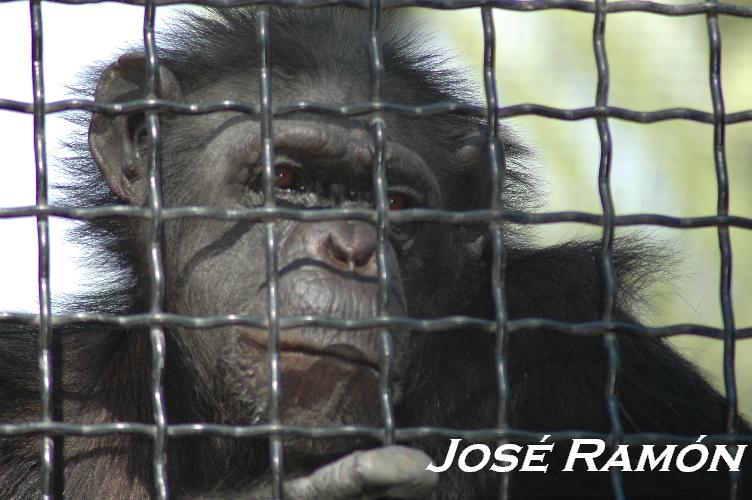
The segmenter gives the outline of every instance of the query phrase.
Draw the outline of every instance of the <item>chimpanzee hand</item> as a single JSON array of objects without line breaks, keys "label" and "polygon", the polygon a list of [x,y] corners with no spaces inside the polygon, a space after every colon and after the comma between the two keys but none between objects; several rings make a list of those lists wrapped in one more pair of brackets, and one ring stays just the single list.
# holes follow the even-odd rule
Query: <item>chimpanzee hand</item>
[{"label": "chimpanzee hand", "polygon": [[[354,452],[330,464],[323,466],[307,476],[286,481],[283,486],[285,498],[293,500],[353,500],[382,499],[426,499],[433,491],[438,481],[438,474],[425,470],[431,459],[423,451],[396,445],[376,449]],[[248,493],[248,500],[258,500],[271,498],[271,487],[266,484]]]}]

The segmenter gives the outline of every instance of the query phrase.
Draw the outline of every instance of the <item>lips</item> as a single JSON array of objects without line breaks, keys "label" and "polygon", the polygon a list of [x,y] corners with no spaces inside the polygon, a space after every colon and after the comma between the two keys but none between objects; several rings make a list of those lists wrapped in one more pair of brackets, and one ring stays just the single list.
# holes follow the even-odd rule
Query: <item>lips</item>
[{"label": "lips", "polygon": [[[292,353],[323,358],[328,357],[351,364],[362,365],[377,372],[379,371],[378,355],[375,353],[368,354],[355,345],[340,342],[322,346],[314,343],[310,340],[297,337],[291,338],[281,338],[279,341],[279,351],[282,353]],[[268,345],[265,334],[263,339],[256,335],[249,335],[244,338],[255,350],[268,351]]]}]

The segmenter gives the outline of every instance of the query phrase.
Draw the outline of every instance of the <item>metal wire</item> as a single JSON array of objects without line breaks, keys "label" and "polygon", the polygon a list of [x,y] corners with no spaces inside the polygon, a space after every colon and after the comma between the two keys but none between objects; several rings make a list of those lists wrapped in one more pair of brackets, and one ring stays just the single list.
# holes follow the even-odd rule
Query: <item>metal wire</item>
[{"label": "metal wire", "polygon": [[[48,216],[40,214],[37,219],[39,323],[39,342],[38,363],[40,373],[41,423],[48,424],[52,422],[53,361],[52,356],[52,343],[50,271],[49,223]],[[30,0],[30,11],[32,38],[32,70],[34,129],[34,147],[36,170],[36,206],[46,207],[48,198],[48,170],[46,160],[46,140],[44,102],[43,35],[41,4],[40,0]],[[51,435],[45,433],[41,439],[41,459],[40,480],[41,498],[52,498],[55,457],[55,444]]]},{"label": "metal wire", "polygon": [[[387,238],[389,227],[388,211],[389,213],[388,189],[385,164],[386,144],[385,124],[379,112],[376,112],[370,122],[372,140],[374,145],[372,176],[377,219],[376,220],[377,241],[376,254],[378,289],[377,294],[377,315],[385,314],[388,300],[389,280],[389,273],[387,265]],[[394,420],[392,395],[390,387],[393,346],[391,334],[387,328],[382,328],[380,332],[379,390],[384,431],[382,442],[386,445],[394,444]],[[369,14],[369,55],[371,82],[371,101],[380,102],[384,72],[381,33],[382,8],[380,0],[371,0]]]},{"label": "metal wire", "polygon": [[[505,430],[509,427],[508,414],[510,387],[507,359],[509,325],[506,300],[506,263],[507,259],[505,230],[502,220],[490,225],[490,238],[492,249],[491,284],[495,311],[495,324],[496,344],[495,348],[496,374],[498,388],[497,427],[501,430]],[[483,74],[487,113],[486,120],[486,133],[487,159],[491,182],[491,210],[497,210],[503,206],[502,197],[504,192],[506,169],[504,145],[501,139],[498,111],[498,94],[495,69],[496,57],[495,45],[496,37],[492,8],[484,7],[481,12],[484,39]],[[504,471],[499,477],[499,499],[504,500],[509,496],[510,473]]]},{"label": "metal wire", "polygon": [[[498,118],[504,118],[531,115],[571,121],[602,117],[616,118],[637,123],[653,123],[669,120],[680,119],[711,124],[716,121],[713,113],[685,107],[671,108],[655,111],[637,111],[614,106],[600,106],[566,109],[531,103],[524,103],[497,108]],[[82,110],[113,115],[126,114],[144,110],[167,111],[181,115],[206,114],[218,111],[238,111],[257,118],[261,112],[258,103],[230,100],[201,103],[184,103],[161,99],[136,99],[120,103],[105,103],[84,99],[67,99],[48,103],[44,108],[46,114],[77,110]],[[272,103],[272,116],[285,116],[303,112],[311,112],[330,116],[349,117],[370,114],[378,111],[415,116],[427,116],[452,112],[485,118],[487,112],[485,108],[464,103],[450,102],[439,102],[426,105],[410,105],[385,101],[375,102],[361,102],[344,105],[336,105],[306,101],[299,101],[290,103]],[[8,99],[0,99],[0,109],[26,113],[34,113],[34,104]],[[725,114],[725,124],[731,124],[752,121],[752,109]]]},{"label": "metal wire", "polygon": [[[532,213],[501,209],[493,210],[474,210],[458,212],[435,209],[407,209],[394,213],[390,212],[388,218],[390,222],[439,222],[449,225],[462,225],[482,223],[495,223],[505,221],[517,224],[532,224],[537,225],[570,222],[601,226],[604,220],[602,214],[571,211]],[[186,206],[177,208],[164,208],[161,212],[162,220],[189,218],[213,219],[256,222],[270,220],[285,219],[311,222],[341,219],[348,219],[374,222],[378,219],[370,209],[322,209],[314,211],[279,207],[270,208],[220,209],[197,206]],[[0,218],[13,218],[45,215],[78,220],[91,220],[96,218],[117,216],[150,219],[152,215],[148,209],[134,206],[114,205],[91,208],[74,208],[54,206],[39,207],[33,206],[0,208]],[[729,215],[678,217],[652,213],[616,215],[613,219],[615,226],[652,225],[684,229],[723,226],[752,229],[752,218]]]},{"label": "metal wire", "polygon": [[[603,301],[603,321],[613,320],[616,304],[617,282],[613,253],[614,233],[615,228],[613,221],[615,213],[610,183],[612,166],[612,137],[607,117],[597,117],[596,122],[600,145],[600,154],[598,176],[598,189],[604,220],[601,244],[601,256],[604,280]],[[606,401],[611,430],[609,438],[609,445],[614,451],[621,443],[623,432],[620,416],[620,405],[618,391],[618,383],[620,372],[620,355],[618,342],[613,332],[606,331],[603,336],[608,360],[608,371],[606,381]],[[597,71],[596,106],[607,106],[610,78],[605,38],[606,16],[606,0],[596,0],[596,8],[593,31],[593,46]],[[610,468],[610,474],[614,495],[617,500],[625,500],[624,485],[621,470],[617,468]]]},{"label": "metal wire", "polygon": [[[464,316],[447,316],[442,318],[418,320],[410,317],[382,316],[361,320],[347,320],[315,316],[290,316],[279,319],[279,329],[283,330],[311,326],[344,330],[356,330],[378,328],[393,328],[414,330],[420,332],[438,332],[466,327],[470,327],[481,332],[493,333],[497,330],[495,320]],[[124,328],[155,326],[178,326],[186,328],[209,328],[235,325],[268,329],[267,318],[242,315],[223,315],[194,317],[170,313],[117,315],[90,313],[60,314],[51,316],[52,326],[93,323]],[[617,320],[568,323],[540,318],[526,318],[508,321],[508,329],[511,333],[528,329],[543,329],[578,336],[601,335],[605,330],[634,335],[652,337],[668,337],[686,334],[723,340],[725,334],[723,329],[690,323],[669,325],[661,327],[650,327]],[[27,313],[1,313],[0,319],[18,324],[39,326],[39,315]],[[752,327],[736,329],[736,339],[752,338]]]},{"label": "metal wire", "polygon": [[[729,230],[728,226],[718,226],[718,239],[721,259],[720,266],[720,280],[719,287],[724,337],[723,367],[727,414],[726,429],[729,434],[736,434],[739,419],[735,367],[736,335],[733,304],[731,294],[732,256]],[[713,131],[713,153],[717,182],[717,212],[720,217],[729,213],[729,186],[725,147],[725,111],[721,80],[721,36],[718,16],[714,13],[707,13],[707,23],[710,49],[709,80],[714,114]],[[730,471],[729,499],[733,500],[739,497],[739,473]],[[737,451],[734,445],[732,452]],[[716,0],[710,0],[711,5]]]},{"label": "metal wire", "polygon": [[[163,228],[161,186],[161,141],[159,116],[155,111],[146,112],[146,122],[148,145],[148,195],[147,206],[152,215],[148,250],[148,261],[150,280],[150,300],[149,309],[152,314],[161,314],[164,292],[164,275],[161,251],[161,245]],[[158,498],[163,499],[168,498],[166,442],[166,432],[167,420],[163,381],[163,376],[165,361],[165,337],[162,325],[154,325],[149,328],[152,353],[151,381],[153,418],[156,426],[153,438],[153,473],[154,489]],[[143,31],[144,47],[146,58],[146,98],[156,98],[160,90],[159,65],[155,36],[156,7],[151,0],[147,0],[144,12]]]},{"label": "metal wire", "polygon": [[[415,6],[446,10],[456,10],[477,7],[491,7],[507,10],[528,12],[555,9],[560,9],[592,13],[596,10],[595,4],[587,0],[526,0],[522,2],[515,0],[383,0],[380,6],[384,9],[389,8]],[[696,14],[721,14],[742,17],[752,17],[752,7],[740,4],[707,1],[681,5],[667,4],[645,0],[627,0],[608,3],[604,11],[608,13],[641,11],[670,16],[684,16]],[[193,0],[190,4],[217,7],[233,7],[249,5],[271,5],[291,7],[307,7],[337,5],[344,5],[362,8],[371,8],[371,0]],[[112,0],[46,0],[55,3],[60,3],[72,5],[102,3]],[[184,4],[186,0],[159,0],[154,2],[155,6]],[[137,5],[144,5],[144,0],[122,0],[118,3]]]},{"label": "metal wire", "polygon": [[[274,208],[276,204],[274,187],[275,173],[273,141],[273,117],[271,113],[272,94],[271,79],[271,66],[270,15],[267,9],[263,8],[258,12],[257,23],[257,38],[261,56],[259,71],[259,95],[261,111],[261,160],[263,177],[264,203],[265,208]],[[268,419],[272,426],[281,425],[281,363],[279,351],[279,309],[276,230],[274,219],[266,222],[266,250],[268,341],[269,385],[269,400]],[[283,445],[281,436],[272,434],[270,438],[270,466],[272,474],[272,495],[275,500],[283,498]]]},{"label": "metal wire", "polygon": [[[563,431],[551,433],[550,442],[582,438],[605,439],[613,448],[619,444],[664,443],[694,443],[696,437],[656,433],[625,434],[620,418],[618,386],[620,359],[616,333],[657,337],[689,334],[724,340],[723,366],[727,409],[725,433],[707,436],[705,444],[752,444],[752,435],[738,435],[738,408],[735,369],[735,340],[752,337],[752,327],[736,329],[731,292],[732,263],[729,227],[752,229],[752,218],[729,215],[729,184],[725,153],[724,125],[752,121],[752,109],[726,114],[721,81],[721,37],[718,14],[752,18],[752,7],[711,1],[676,6],[638,0],[613,2],[574,0],[292,0],[196,0],[194,4],[220,6],[261,5],[257,19],[258,46],[261,56],[258,103],[238,101],[180,103],[160,98],[159,65],[154,27],[156,7],[184,0],[127,0],[120,2],[144,5],[143,39],[146,56],[146,97],[123,103],[98,103],[84,98],[45,102],[41,0],[29,0],[32,38],[33,103],[0,98],[0,109],[33,114],[36,175],[36,202],[34,206],[0,208],[0,219],[36,216],[39,253],[39,314],[0,313],[0,321],[33,325],[39,329],[38,361],[41,385],[40,421],[17,424],[0,424],[0,436],[39,436],[41,444],[40,495],[51,499],[59,488],[56,479],[62,456],[55,440],[65,436],[138,435],[151,439],[154,492],[161,499],[169,498],[166,451],[168,440],[210,435],[244,439],[268,437],[273,498],[283,498],[284,464],[283,436],[317,439],[362,436],[380,440],[385,444],[434,436],[481,440],[538,442],[541,434],[509,428],[508,416],[509,383],[507,361],[508,335],[523,329],[540,328],[576,336],[603,336],[609,363],[604,387],[610,423],[610,432]],[[646,225],[680,228],[717,227],[721,259],[720,294],[723,328],[691,324],[650,327],[614,320],[617,282],[613,259],[614,230],[617,226]],[[390,331],[398,329],[436,333],[465,326],[495,334],[498,393],[497,421],[495,428],[470,430],[429,427],[396,428],[390,382],[393,349]],[[210,328],[239,325],[268,330],[269,396],[268,425],[168,424],[163,383],[165,356],[165,327]],[[164,281],[161,247],[163,221],[181,218],[199,218],[264,222],[268,289],[266,317],[231,315],[196,317],[162,312]],[[387,234],[391,223],[422,221],[456,225],[488,223],[493,254],[491,282],[495,309],[494,319],[457,316],[426,320],[386,315],[389,283]],[[389,212],[385,163],[385,113],[424,116],[457,112],[485,118],[488,167],[493,185],[490,209],[461,212],[420,209]],[[379,392],[384,426],[309,427],[284,425],[281,413],[282,375],[278,342],[280,331],[305,325],[348,330],[379,328],[381,341]],[[384,66],[380,30],[383,9],[409,5],[443,9],[480,7],[484,40],[485,107],[447,101],[415,106],[381,101]],[[673,217],[660,214],[615,214],[610,182],[612,147],[609,118],[641,123],[678,119],[712,124],[718,200],[717,214],[697,217]],[[669,16],[706,15],[710,45],[709,83],[714,107],[711,113],[689,108],[674,108],[643,112],[608,105],[609,73],[605,39],[606,14],[637,11]],[[264,5],[283,6],[349,5],[370,9],[368,40],[371,78],[371,101],[338,106],[315,102],[273,103],[271,85],[269,11]],[[362,321],[309,316],[279,317],[276,224],[278,220],[322,221],[344,219],[372,222],[377,227],[377,316]],[[264,207],[231,210],[202,207],[162,208],[160,181],[160,112],[194,115],[233,110],[258,118],[261,124]],[[88,220],[113,216],[141,218],[150,224],[148,259],[151,291],[148,313],[128,315],[51,313],[48,217]],[[52,408],[53,382],[52,338],[54,328],[74,324],[97,324],[125,328],[149,328],[152,353],[151,380],[153,423],[69,424],[56,417]],[[560,9],[594,13],[593,44],[598,80],[594,106],[574,109],[563,109],[531,103],[500,107],[495,74],[495,38],[493,8],[521,11]],[[146,114],[148,145],[148,201],[146,207],[122,206],[70,208],[48,205],[45,115],[73,110],[119,115],[140,111]],[[574,222],[602,226],[603,309],[600,321],[567,323],[539,318],[508,319],[505,284],[506,256],[504,223],[546,224]],[[311,211],[276,206],[274,192],[273,119],[303,112],[346,117],[368,115],[374,148],[373,171],[375,210],[342,208]],[[595,119],[601,147],[598,181],[601,214],[570,211],[530,214],[505,208],[502,199],[506,168],[499,119],[531,114],[561,120]],[[625,498],[621,473],[612,469],[612,486],[616,499]],[[738,498],[738,473],[730,473],[729,498]],[[499,498],[509,497],[509,474],[501,474]],[[98,3],[105,0],[49,0],[69,4]]]}]

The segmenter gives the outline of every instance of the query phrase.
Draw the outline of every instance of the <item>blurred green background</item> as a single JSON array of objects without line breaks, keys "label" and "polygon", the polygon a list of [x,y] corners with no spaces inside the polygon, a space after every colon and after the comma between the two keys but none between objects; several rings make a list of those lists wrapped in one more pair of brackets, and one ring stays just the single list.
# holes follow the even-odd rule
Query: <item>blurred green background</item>
[{"label": "blurred green background", "polygon": [[[705,16],[669,17],[645,13],[615,13],[607,15],[606,40],[611,74],[609,104],[644,111],[675,107],[689,107],[710,112],[712,108],[708,74],[709,46]],[[713,132],[712,125],[676,120],[647,125],[614,120],[609,121],[613,138],[613,193],[617,214],[657,212],[675,216],[715,215],[717,201],[715,168],[712,154]],[[530,102],[565,108],[593,106],[597,79],[592,43],[593,15],[561,10],[523,12],[495,11],[497,38],[497,80],[503,105]],[[636,230],[652,239],[667,241],[678,257],[673,279],[656,284],[650,292],[651,301],[644,320],[653,326],[690,322],[722,327],[719,293],[720,255],[716,228],[681,230],[647,226]],[[597,188],[599,142],[594,119],[571,122],[535,117],[507,120],[535,148],[539,156],[535,172],[545,180],[548,195],[543,210],[601,211]],[[482,96],[481,71],[483,43],[479,10],[439,11],[412,9],[435,39],[429,42],[437,47],[450,47],[453,63],[466,69]],[[727,113],[752,108],[752,19],[721,16],[722,46],[722,81]],[[752,122],[726,126],[727,157],[730,181],[731,213],[752,218]],[[737,328],[752,326],[752,231],[732,228],[733,264],[733,298]],[[695,362],[722,392],[722,342],[685,335],[670,340],[678,350]],[[736,371],[741,412],[752,417],[752,340],[737,342]],[[599,235],[599,228],[579,224],[556,224],[537,227],[542,239],[550,242]],[[617,234],[633,230],[623,228]]]}]

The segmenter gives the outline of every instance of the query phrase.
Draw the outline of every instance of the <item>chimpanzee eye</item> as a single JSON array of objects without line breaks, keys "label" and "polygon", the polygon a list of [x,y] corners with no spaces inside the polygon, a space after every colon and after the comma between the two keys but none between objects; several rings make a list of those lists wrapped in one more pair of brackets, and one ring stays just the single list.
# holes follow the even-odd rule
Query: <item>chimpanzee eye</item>
[{"label": "chimpanzee eye", "polygon": [[400,210],[406,208],[407,204],[407,199],[403,194],[397,193],[391,193],[388,195],[389,209],[392,210]]},{"label": "chimpanzee eye", "polygon": [[298,190],[302,189],[303,185],[300,181],[299,177],[300,177],[299,173],[295,167],[285,164],[279,164],[275,166],[275,186],[280,189],[291,190]]}]

